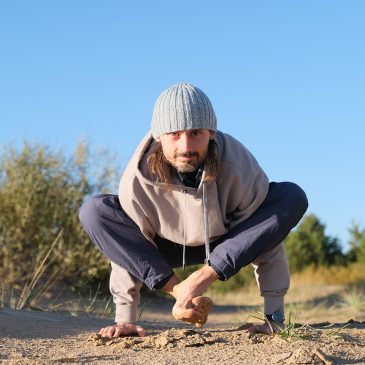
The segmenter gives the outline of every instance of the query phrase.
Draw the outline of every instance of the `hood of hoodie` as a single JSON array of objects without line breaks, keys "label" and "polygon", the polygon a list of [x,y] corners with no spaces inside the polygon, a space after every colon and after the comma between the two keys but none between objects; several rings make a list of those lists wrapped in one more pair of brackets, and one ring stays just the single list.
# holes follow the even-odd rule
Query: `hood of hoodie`
[{"label": "hood of hoodie", "polygon": [[239,142],[231,136],[218,131],[215,138],[218,149],[218,175],[216,181],[206,183],[206,209],[207,219],[204,220],[203,182],[196,188],[191,188],[183,185],[177,176],[167,190],[164,184],[148,173],[147,160],[152,144],[156,143],[149,132],[142,140],[128,164],[121,178],[119,189],[119,198],[121,206],[129,216],[137,225],[148,240],[153,241],[155,235],[183,245],[196,246],[205,244],[205,235],[209,232],[209,242],[217,239],[238,223],[248,218],[256,210],[266,197],[269,185],[267,177],[251,153]]}]

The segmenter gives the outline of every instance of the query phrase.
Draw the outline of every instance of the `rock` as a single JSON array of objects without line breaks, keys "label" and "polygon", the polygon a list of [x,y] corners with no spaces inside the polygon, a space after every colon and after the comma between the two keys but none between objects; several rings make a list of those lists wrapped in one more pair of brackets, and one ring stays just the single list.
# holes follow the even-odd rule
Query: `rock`
[{"label": "rock", "polygon": [[167,345],[171,343],[171,340],[167,337],[169,336],[161,336],[157,338],[156,337],[155,343],[155,347],[158,348],[162,348],[167,347]]}]

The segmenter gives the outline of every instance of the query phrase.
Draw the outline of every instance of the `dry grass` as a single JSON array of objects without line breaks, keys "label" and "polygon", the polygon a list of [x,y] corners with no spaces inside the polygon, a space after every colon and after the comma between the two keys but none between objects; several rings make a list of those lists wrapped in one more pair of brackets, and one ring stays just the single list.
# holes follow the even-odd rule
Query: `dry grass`
[{"label": "dry grass", "polygon": [[[364,269],[359,265],[354,265],[348,268],[321,268],[317,270],[309,268],[302,273],[293,275],[290,289],[286,297],[286,313],[290,315],[292,323],[302,323],[309,324],[321,322],[344,323],[350,319],[365,320],[365,294],[364,287],[359,284],[365,282]],[[81,295],[65,287],[52,290],[58,295],[45,295],[39,299],[39,306],[46,310],[57,310],[66,311],[75,315],[81,312],[97,315],[103,317],[112,317],[114,307],[110,296],[101,294],[100,287],[86,295]],[[210,321],[219,322],[244,322],[250,316],[262,310],[263,299],[260,295],[255,284],[244,286],[241,290],[229,293],[218,293],[214,290],[206,293],[213,298],[215,309],[210,317]],[[141,319],[166,320],[171,314],[172,301],[161,298],[151,297],[144,295],[142,299]],[[13,290],[4,291],[0,289],[0,306],[8,306],[14,308],[19,306],[19,295]],[[32,291],[39,291],[37,280],[32,287]]]},{"label": "dry grass", "polygon": [[[359,320],[360,321],[365,320],[365,293],[364,289],[365,279],[365,265],[355,264],[347,268],[343,267],[318,268],[320,269],[309,268],[299,274],[292,275],[291,286],[286,298],[286,312],[291,313],[292,321],[308,324],[322,322],[346,322],[351,319]],[[252,310],[261,310],[264,299],[260,296],[256,285],[249,285],[241,290],[230,293],[221,294],[214,292],[208,292],[207,294],[212,296],[215,304],[223,306],[226,305],[246,307],[251,307],[247,310],[240,310],[233,315],[234,321],[244,319],[252,313]]]}]

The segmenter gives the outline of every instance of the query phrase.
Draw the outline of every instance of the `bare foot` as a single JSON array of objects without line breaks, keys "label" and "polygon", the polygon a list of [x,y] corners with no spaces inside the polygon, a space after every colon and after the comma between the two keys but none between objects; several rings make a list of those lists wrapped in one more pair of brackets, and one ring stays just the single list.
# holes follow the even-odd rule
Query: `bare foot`
[{"label": "bare foot", "polygon": [[141,337],[145,336],[145,330],[141,327],[134,324],[126,323],[122,323],[124,324],[118,324],[110,326],[103,328],[99,331],[99,334],[104,337],[117,337],[132,336],[137,335]]}]

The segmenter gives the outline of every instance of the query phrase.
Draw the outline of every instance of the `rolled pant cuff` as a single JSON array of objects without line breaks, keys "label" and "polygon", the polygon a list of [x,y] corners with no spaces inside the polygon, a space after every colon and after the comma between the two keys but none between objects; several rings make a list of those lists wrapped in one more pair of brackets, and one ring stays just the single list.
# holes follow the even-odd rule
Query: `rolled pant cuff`
[{"label": "rolled pant cuff", "polygon": [[125,305],[118,304],[116,305],[115,322],[118,323],[136,323],[137,319],[137,306],[135,305]]},{"label": "rolled pant cuff", "polygon": [[229,278],[235,274],[235,273],[232,269],[232,267],[223,261],[221,261],[211,260],[210,265],[218,275],[218,279],[224,281],[228,280]]},{"label": "rolled pant cuff", "polygon": [[152,275],[145,280],[144,281],[144,282],[149,289],[161,289],[166,283],[174,274],[174,272],[170,271],[169,273],[157,274]]},{"label": "rolled pant cuff", "polygon": [[271,314],[278,310],[280,310],[284,311],[284,296],[265,296],[264,299],[264,314],[266,315]]}]

